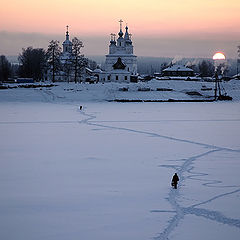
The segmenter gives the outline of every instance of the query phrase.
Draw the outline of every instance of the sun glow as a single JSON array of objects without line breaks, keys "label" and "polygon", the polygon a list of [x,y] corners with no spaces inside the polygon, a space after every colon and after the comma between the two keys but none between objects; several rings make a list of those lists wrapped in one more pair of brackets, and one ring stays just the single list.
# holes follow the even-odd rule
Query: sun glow
[{"label": "sun glow", "polygon": [[219,52],[218,52],[214,54],[213,59],[214,60],[225,60],[225,55],[223,53]]}]

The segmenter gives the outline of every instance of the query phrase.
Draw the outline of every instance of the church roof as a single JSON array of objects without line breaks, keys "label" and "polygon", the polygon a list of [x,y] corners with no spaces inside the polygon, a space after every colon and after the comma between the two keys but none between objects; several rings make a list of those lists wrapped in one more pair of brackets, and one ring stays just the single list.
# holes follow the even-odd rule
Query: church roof
[{"label": "church roof", "polygon": [[114,69],[125,69],[126,65],[122,62],[121,58],[119,57],[117,61],[113,66]]},{"label": "church roof", "polygon": [[121,29],[120,30],[118,34],[120,38],[122,38],[124,34],[123,33]]},{"label": "church roof", "polygon": [[126,26],[125,29],[126,29],[124,37],[125,41],[127,41],[131,42],[130,37],[128,31],[128,26]]},{"label": "church roof", "polygon": [[62,43],[65,44],[72,45],[72,42],[70,40],[66,40]]},{"label": "church roof", "polygon": [[170,71],[178,71],[187,72],[185,71],[189,72],[193,72],[193,70],[182,65],[175,65],[171,66],[163,70],[163,72]]},{"label": "church roof", "polygon": [[100,73],[104,72],[100,69],[96,69],[92,71],[94,72],[92,73]]}]

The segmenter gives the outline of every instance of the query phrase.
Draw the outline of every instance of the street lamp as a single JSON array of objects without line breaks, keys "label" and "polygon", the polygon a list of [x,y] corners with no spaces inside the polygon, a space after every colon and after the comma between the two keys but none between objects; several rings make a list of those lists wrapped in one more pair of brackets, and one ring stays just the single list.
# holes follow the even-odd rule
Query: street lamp
[{"label": "street lamp", "polygon": [[[228,96],[223,87],[224,94],[221,93],[220,83],[220,79],[219,77],[220,75],[221,73],[221,79],[227,65],[226,63],[226,59],[224,54],[220,52],[217,52],[213,57],[215,68],[215,100],[232,100],[232,97]],[[217,98],[217,91],[219,92],[219,96]],[[220,73],[219,75],[219,71]]]},{"label": "street lamp", "polygon": [[219,81],[219,71],[222,69],[219,69],[225,62],[226,57],[225,56],[223,53],[219,52],[218,52],[214,54],[213,57],[215,69],[215,86],[214,97],[216,101],[217,99],[217,90],[219,90],[219,96],[221,95]]}]

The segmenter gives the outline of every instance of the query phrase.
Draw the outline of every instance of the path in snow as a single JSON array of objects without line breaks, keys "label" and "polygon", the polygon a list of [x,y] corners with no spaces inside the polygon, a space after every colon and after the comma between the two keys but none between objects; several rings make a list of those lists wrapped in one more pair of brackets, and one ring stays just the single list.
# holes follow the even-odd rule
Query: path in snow
[{"label": "path in snow", "polygon": [[[199,217],[203,217],[210,220],[220,223],[235,227],[240,228],[240,219],[234,219],[226,217],[222,214],[220,212],[207,210],[202,208],[196,208],[196,207],[210,202],[215,200],[235,193],[240,192],[240,186],[220,186],[223,188],[237,188],[236,190],[224,193],[204,201],[197,204],[192,205],[188,207],[181,207],[177,200],[179,197],[179,193],[181,186],[185,179],[191,179],[195,176],[203,176],[208,174],[200,174],[196,173],[196,175],[191,175],[185,178],[183,174],[187,172],[191,174],[191,170],[195,167],[192,166],[195,160],[215,152],[224,151],[220,147],[219,149],[211,150],[202,154],[195,156],[193,156],[187,159],[180,159],[184,162],[181,166],[171,165],[160,165],[164,167],[172,168],[178,172],[180,177],[181,181],[177,190],[171,189],[168,195],[167,199],[175,211],[157,210],[153,210],[150,212],[160,213],[164,212],[175,213],[174,217],[170,220],[168,225],[163,232],[158,235],[155,239],[160,240],[167,240],[171,232],[177,227],[179,223],[186,215],[191,214]],[[222,182],[217,180],[213,181],[205,180],[208,182],[202,185],[207,185],[216,184]]]},{"label": "path in snow", "polygon": [[[95,115],[86,113],[83,109],[80,113],[87,118],[78,122],[81,124],[85,124],[105,128],[124,131],[141,134],[162,138],[172,141],[181,142],[185,143],[190,144],[198,145],[209,149],[207,152],[194,156],[184,159],[175,160],[176,162],[179,161],[184,162],[180,165],[160,165],[160,167],[172,168],[178,172],[181,181],[177,190],[173,189],[170,189],[167,199],[171,205],[174,210],[169,211],[163,210],[151,210],[152,213],[175,213],[175,214],[168,223],[167,227],[163,231],[157,235],[154,239],[159,240],[168,240],[170,235],[179,224],[180,221],[184,219],[185,216],[190,214],[198,217],[202,217],[215,222],[229,225],[240,229],[240,219],[235,219],[224,216],[223,214],[217,211],[206,210],[202,208],[198,208],[198,206],[208,203],[220,198],[240,192],[240,186],[233,185],[229,186],[215,186],[222,182],[218,180],[211,180],[197,179],[196,177],[209,175],[205,173],[195,172],[191,171],[194,169],[193,163],[198,159],[216,152],[221,152],[225,151],[230,152],[236,152],[240,153],[240,150],[216,146],[189,140],[171,137],[152,132],[130,129],[131,128],[116,127],[110,126],[101,123],[113,122],[111,121],[97,121]],[[231,188],[235,188],[235,190],[229,191],[219,195],[217,195],[207,200],[201,202],[197,204],[191,205],[188,207],[181,207],[178,202],[179,196],[179,191],[181,190],[181,186],[186,179],[198,180],[205,181],[204,186],[212,187]],[[190,176],[184,177],[185,173],[191,174]],[[118,123],[115,120],[114,123]]]}]

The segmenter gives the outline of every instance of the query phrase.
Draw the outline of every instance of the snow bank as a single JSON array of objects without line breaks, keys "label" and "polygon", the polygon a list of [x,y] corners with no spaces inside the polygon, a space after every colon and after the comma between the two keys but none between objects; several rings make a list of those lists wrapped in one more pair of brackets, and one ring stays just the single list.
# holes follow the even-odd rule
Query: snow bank
[{"label": "snow bank", "polygon": [[[29,89],[21,88],[0,90],[0,101],[25,102],[92,102],[111,101],[117,99],[140,100],[166,100],[170,99],[185,100],[191,100],[207,99],[214,95],[214,83],[210,82],[189,81],[173,80],[152,80],[149,82],[144,82],[124,84],[116,83],[81,84],[67,83],[57,83],[58,86],[47,88],[41,88]],[[233,97],[233,101],[240,101],[240,81],[236,80],[230,80],[232,81],[222,83],[223,85],[229,95]],[[192,96],[185,94],[188,92],[197,92],[203,96],[191,95]],[[208,88],[212,88],[212,90],[205,91],[201,90],[204,84]],[[170,89],[173,91],[164,91],[160,89]],[[128,90],[123,92],[122,89]]]}]

